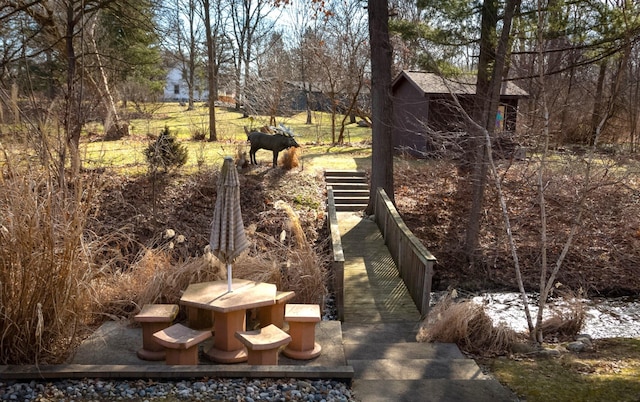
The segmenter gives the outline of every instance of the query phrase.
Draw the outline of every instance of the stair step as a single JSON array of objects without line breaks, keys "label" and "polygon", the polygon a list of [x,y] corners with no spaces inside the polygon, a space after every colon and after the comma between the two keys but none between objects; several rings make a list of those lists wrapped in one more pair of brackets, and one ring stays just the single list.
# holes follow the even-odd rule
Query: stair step
[{"label": "stair step", "polygon": [[336,205],[355,204],[364,204],[368,203],[369,196],[366,197],[334,197],[335,203]]},{"label": "stair step", "polygon": [[345,321],[342,325],[343,344],[370,344],[368,343],[378,344],[416,343],[416,337],[418,329],[418,324],[412,322],[392,323],[358,324],[349,323]]},{"label": "stair step", "polygon": [[360,211],[366,209],[367,205],[368,204],[340,204],[335,206],[337,212],[358,211]]},{"label": "stair step", "polygon": [[502,386],[497,380],[455,380],[437,379],[405,380],[385,381],[375,380],[355,379],[353,383],[354,396],[360,401],[375,402],[439,402],[443,401],[458,402],[497,402],[518,401],[518,397]]},{"label": "stair step", "polygon": [[448,343],[420,343],[416,342],[390,343],[371,343],[367,342],[365,347],[361,344],[345,344],[344,349],[347,360],[395,359],[393,360],[414,359],[449,360],[466,359],[456,344]]},{"label": "stair step", "polygon": [[363,177],[345,176],[332,176],[330,177],[326,176],[325,178],[325,182],[329,184],[330,183],[365,183],[366,181]]},{"label": "stair step", "polygon": [[343,189],[339,190],[333,189],[334,198],[335,197],[345,197],[349,196],[362,197],[369,197],[369,191],[364,189]]},{"label": "stair step", "polygon": [[488,379],[474,360],[470,359],[443,360],[437,359],[401,359],[353,360],[347,359],[347,364],[353,367],[355,378],[367,380],[403,380],[436,379],[468,380],[473,379]]},{"label": "stair step", "polygon": [[364,190],[368,191],[369,189],[369,185],[365,183],[327,183],[327,187],[331,187],[334,191],[351,190]]},{"label": "stair step", "polygon": [[366,177],[366,173],[364,171],[354,170],[325,170],[324,175],[325,177],[330,176],[336,177],[337,176],[351,176]]}]

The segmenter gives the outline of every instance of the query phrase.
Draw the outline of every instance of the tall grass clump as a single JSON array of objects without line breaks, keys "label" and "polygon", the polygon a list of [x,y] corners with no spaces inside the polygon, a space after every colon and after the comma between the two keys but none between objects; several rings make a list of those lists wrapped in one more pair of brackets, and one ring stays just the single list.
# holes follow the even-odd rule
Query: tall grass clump
[{"label": "tall grass clump", "polygon": [[417,338],[419,342],[441,342],[457,344],[463,351],[477,355],[497,355],[506,353],[519,338],[516,332],[502,324],[495,326],[490,318],[484,310],[483,306],[468,300],[457,302],[450,295],[446,295],[432,308],[427,318],[420,328]]},{"label": "tall grass clump", "polygon": [[299,166],[300,164],[300,149],[297,147],[291,147],[283,153],[282,160],[282,165],[285,170],[290,170]]},{"label": "tall grass clump", "polygon": [[7,163],[4,171],[0,176],[0,364],[31,364],[59,362],[76,342],[80,331],[87,322],[91,312],[92,298],[89,284],[93,275],[88,252],[91,246],[85,238],[84,232],[96,188],[87,181],[78,178],[68,188],[60,189],[48,173],[32,168],[22,170],[14,169]]},{"label": "tall grass clump", "polygon": [[220,266],[216,263],[215,258],[207,249],[203,256],[190,257],[183,261],[172,262],[171,250],[166,248],[145,248],[129,269],[116,275],[107,275],[97,280],[102,311],[110,316],[132,318],[146,304],[161,303],[178,304],[183,291],[192,283],[220,280],[226,277]]},{"label": "tall grass clump", "polygon": [[323,306],[327,290],[326,286],[327,280],[327,262],[321,259],[320,253],[316,253],[306,236],[300,223],[299,217],[290,205],[283,201],[276,201],[275,208],[284,211],[288,218],[288,230],[284,231],[280,239],[257,232],[253,232],[250,227],[248,231],[251,236],[262,236],[268,245],[266,250],[262,250],[254,255],[246,255],[239,258],[233,267],[234,276],[247,279],[276,284],[278,290],[293,290],[296,294],[294,302],[319,304]]}]

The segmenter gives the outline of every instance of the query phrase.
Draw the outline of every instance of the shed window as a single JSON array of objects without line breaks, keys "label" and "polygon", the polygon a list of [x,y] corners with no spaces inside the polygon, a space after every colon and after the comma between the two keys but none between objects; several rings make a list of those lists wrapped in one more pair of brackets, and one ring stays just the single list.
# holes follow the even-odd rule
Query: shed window
[{"label": "shed window", "polygon": [[174,94],[180,94],[180,89],[178,84],[174,85]]}]

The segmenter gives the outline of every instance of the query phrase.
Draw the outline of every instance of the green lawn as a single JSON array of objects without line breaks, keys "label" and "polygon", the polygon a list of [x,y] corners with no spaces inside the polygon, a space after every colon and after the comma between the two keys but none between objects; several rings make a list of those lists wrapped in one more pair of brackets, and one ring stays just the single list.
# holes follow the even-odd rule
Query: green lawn
[{"label": "green lawn", "polygon": [[[242,114],[225,108],[216,108],[217,142],[199,141],[193,139],[198,134],[208,134],[208,109],[197,103],[194,110],[188,111],[177,103],[165,103],[156,106],[151,117],[143,119],[134,119],[130,121],[130,136],[118,141],[82,141],[81,152],[84,166],[88,168],[108,167],[113,168],[124,168],[130,173],[145,173],[146,163],[143,152],[150,142],[152,136],[158,135],[166,125],[187,148],[189,157],[184,169],[190,170],[209,165],[220,165],[223,157],[227,155],[236,156],[238,148],[249,152],[244,125],[252,129],[268,124],[268,117],[258,115],[243,119]],[[348,125],[345,131],[345,143],[351,145],[331,146],[331,116],[325,113],[313,113],[313,124],[305,125],[306,113],[301,114],[277,121],[292,129],[301,148],[301,164],[304,169],[325,168],[329,166],[339,169],[353,169],[370,166],[371,143],[371,129]],[[256,153],[259,163],[271,163],[271,151],[261,150]],[[95,125],[87,131],[100,132],[101,127]]]}]

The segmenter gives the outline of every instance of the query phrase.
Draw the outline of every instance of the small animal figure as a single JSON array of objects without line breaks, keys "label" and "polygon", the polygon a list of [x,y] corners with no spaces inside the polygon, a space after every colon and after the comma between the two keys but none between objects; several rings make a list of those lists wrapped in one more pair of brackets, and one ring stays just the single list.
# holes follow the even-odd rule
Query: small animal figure
[{"label": "small animal figure", "polygon": [[277,167],[277,161],[279,152],[290,147],[299,147],[299,144],[296,142],[291,133],[283,130],[277,130],[277,133],[272,135],[254,131],[248,133],[248,141],[251,143],[249,155],[251,164],[257,164],[255,153],[260,149],[271,150],[273,153],[273,167]]},{"label": "small animal figure", "polygon": [[245,169],[248,167],[249,163],[249,161],[247,159],[247,155],[246,151],[243,151],[239,153],[239,157],[237,158],[236,163],[237,167],[241,169]]}]

